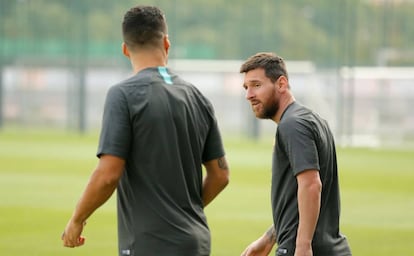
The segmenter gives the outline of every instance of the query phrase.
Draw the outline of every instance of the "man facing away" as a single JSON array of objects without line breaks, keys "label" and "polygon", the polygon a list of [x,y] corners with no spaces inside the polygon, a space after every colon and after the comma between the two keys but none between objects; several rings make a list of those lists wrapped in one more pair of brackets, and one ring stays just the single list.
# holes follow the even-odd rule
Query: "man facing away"
[{"label": "man facing away", "polygon": [[244,87],[246,91],[246,98],[250,103],[253,111],[257,118],[273,120],[277,125],[273,155],[271,197],[273,217],[273,225],[265,234],[248,246],[242,254],[244,256],[256,256],[269,255],[275,243],[279,244],[275,255],[298,256],[350,256],[351,252],[346,238],[339,231],[340,201],[335,144],[333,136],[327,123],[316,113],[296,102],[290,88],[286,67],[283,59],[273,53],[258,53],[248,59],[241,67],[240,72],[244,74]]},{"label": "man facing away", "polygon": [[[221,137],[211,103],[191,84],[183,80],[166,67],[170,42],[168,38],[165,16],[159,8],[150,6],[138,6],[130,9],[125,15],[122,26],[124,43],[122,45],[123,54],[129,58],[135,75],[109,89],[105,103],[102,127],[97,155],[100,160],[68,223],[62,236],[64,247],[75,247],[83,245],[85,240],[81,235],[85,222],[94,211],[110,198],[117,187],[118,230],[119,256],[154,255],[210,255],[210,233],[203,209],[225,188],[229,180],[229,169],[227,165]],[[202,164],[207,172],[203,178]]]}]

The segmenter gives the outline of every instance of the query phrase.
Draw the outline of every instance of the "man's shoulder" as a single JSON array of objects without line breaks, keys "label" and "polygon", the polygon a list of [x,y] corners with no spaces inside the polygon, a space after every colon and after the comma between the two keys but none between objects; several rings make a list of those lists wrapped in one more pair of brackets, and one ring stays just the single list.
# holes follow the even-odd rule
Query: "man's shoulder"
[{"label": "man's shoulder", "polygon": [[286,111],[283,116],[283,117],[278,125],[278,130],[281,131],[285,131],[292,132],[296,130],[306,129],[310,124],[310,123],[313,118],[312,116],[313,114],[312,110],[298,103],[294,102]]},{"label": "man's shoulder", "polygon": [[131,76],[121,81],[115,85],[121,88],[133,87],[137,87],[147,85],[150,83],[153,78],[154,74],[154,72],[150,70],[145,70]]},{"label": "man's shoulder", "polygon": [[288,108],[282,118],[281,123],[283,122],[290,123],[300,122],[300,121],[312,119],[315,114],[316,114],[313,110],[308,107],[296,102],[293,102]]},{"label": "man's shoulder", "polygon": [[143,74],[138,73],[123,80],[117,83],[112,85],[109,89],[108,94],[120,94],[118,93],[124,94],[125,98],[126,97],[130,96],[133,90],[136,94],[136,92],[139,91],[142,93],[146,91],[146,88],[150,85],[151,81],[151,76],[147,74],[141,75]]}]

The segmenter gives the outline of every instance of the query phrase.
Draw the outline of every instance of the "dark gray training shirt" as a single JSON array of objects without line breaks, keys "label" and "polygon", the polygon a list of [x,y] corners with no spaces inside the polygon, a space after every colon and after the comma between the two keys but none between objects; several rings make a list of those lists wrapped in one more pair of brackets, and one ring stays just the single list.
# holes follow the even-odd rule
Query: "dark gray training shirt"
[{"label": "dark gray training shirt", "polygon": [[126,160],[126,167],[118,188],[118,220],[119,254],[123,256],[132,255],[165,255],[176,256],[191,255],[210,255],[210,234],[203,209],[202,196],[202,163],[214,159],[224,156],[223,146],[212,105],[194,86],[184,81],[165,67],[155,67],[143,70],[131,78],[110,88],[105,105],[98,155],[107,154],[118,156]]},{"label": "dark gray training shirt", "polygon": [[322,186],[320,214],[312,244],[314,256],[343,256],[351,254],[346,238],[339,232],[340,198],[339,191],[336,154],[334,139],[326,121],[321,118],[315,113],[294,101],[285,111],[282,116],[277,128],[273,157],[272,178],[272,189],[271,194],[274,223],[277,235],[278,250],[276,255],[282,255],[293,256],[299,219],[296,175],[305,170],[314,169],[319,170]]}]

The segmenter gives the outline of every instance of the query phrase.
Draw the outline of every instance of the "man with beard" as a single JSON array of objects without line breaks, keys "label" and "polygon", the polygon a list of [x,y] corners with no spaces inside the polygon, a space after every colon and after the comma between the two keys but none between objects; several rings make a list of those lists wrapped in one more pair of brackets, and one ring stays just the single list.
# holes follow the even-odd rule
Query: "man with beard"
[{"label": "man with beard", "polygon": [[283,59],[273,53],[258,53],[247,60],[241,67],[240,72],[245,74],[243,87],[246,91],[246,98],[250,103],[257,118],[273,120],[277,125],[273,156],[271,198],[273,217],[273,224],[265,234],[248,246],[241,255],[245,256],[269,255],[275,243],[279,244],[275,255],[298,256],[350,256],[351,252],[347,240],[339,231],[340,201],[336,154],[334,139],[327,122],[311,110],[296,102],[290,88],[286,67]]}]

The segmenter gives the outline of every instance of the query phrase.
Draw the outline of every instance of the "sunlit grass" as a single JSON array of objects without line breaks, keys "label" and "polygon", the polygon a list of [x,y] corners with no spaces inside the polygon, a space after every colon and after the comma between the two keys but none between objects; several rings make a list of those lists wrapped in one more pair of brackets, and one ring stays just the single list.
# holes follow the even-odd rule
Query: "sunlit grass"
[{"label": "sunlit grass", "polygon": [[[12,130],[0,131],[0,251],[6,255],[54,255],[116,255],[117,247],[116,210],[114,197],[91,217],[85,229],[86,244],[83,248],[71,249],[63,248],[60,239],[61,233],[97,161],[95,156],[98,139],[97,133],[80,134],[60,131],[42,131]],[[410,255],[414,250],[411,240],[414,235],[414,164],[414,150],[378,149],[349,149],[338,149],[342,203],[341,229],[349,239],[354,255]],[[262,234],[271,225],[270,196],[270,171],[272,148],[272,138],[268,140],[254,142],[243,139],[225,139],[227,156],[231,167],[231,181],[226,189],[206,210],[212,234],[212,256],[239,255],[248,244]]]}]

